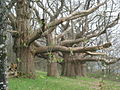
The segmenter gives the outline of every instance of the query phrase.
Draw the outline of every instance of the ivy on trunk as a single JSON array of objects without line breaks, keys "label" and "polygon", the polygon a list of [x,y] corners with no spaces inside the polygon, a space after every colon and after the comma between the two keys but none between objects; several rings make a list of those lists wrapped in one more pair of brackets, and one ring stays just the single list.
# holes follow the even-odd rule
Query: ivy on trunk
[{"label": "ivy on trunk", "polygon": [[0,0],[0,90],[7,90],[7,84],[6,75],[7,77],[6,68],[6,45],[5,43],[6,39],[6,35],[5,37],[4,33],[6,30],[6,24],[5,24],[7,12],[6,14],[6,10],[7,11],[5,7],[5,3],[4,0]]}]

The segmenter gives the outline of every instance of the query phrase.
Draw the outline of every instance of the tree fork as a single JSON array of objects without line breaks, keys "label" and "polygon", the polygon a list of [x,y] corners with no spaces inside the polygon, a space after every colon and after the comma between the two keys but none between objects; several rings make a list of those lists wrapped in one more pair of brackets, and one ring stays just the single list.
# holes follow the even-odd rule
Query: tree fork
[{"label": "tree fork", "polygon": [[32,51],[32,46],[28,46],[27,43],[28,40],[30,36],[29,32],[30,28],[29,29],[30,21],[30,14],[31,16],[30,12],[29,1],[27,0],[18,0],[17,4],[16,5],[16,11],[17,15],[16,17],[17,25],[16,29],[18,33],[19,31],[19,35],[20,34],[18,38],[16,38],[16,43],[15,41],[16,45],[15,43],[16,47],[15,45],[16,49],[16,53],[18,68],[18,76],[20,76],[30,78],[35,78],[35,72],[34,57],[34,53]]}]

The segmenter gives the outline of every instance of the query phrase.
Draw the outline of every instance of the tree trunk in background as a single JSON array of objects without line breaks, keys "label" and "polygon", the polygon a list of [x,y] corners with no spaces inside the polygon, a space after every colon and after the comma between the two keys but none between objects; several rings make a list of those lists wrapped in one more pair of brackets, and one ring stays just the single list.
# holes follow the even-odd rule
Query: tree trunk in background
[{"label": "tree trunk in background", "polygon": [[54,76],[54,77],[58,76],[57,63],[55,62],[48,62],[47,71],[47,76]]},{"label": "tree trunk in background", "polygon": [[[58,69],[57,69],[57,59],[55,60],[55,57],[54,56],[56,56],[56,53],[48,52],[49,53],[49,58],[48,57],[47,74],[48,76],[54,76],[54,77],[57,77],[58,76]],[[50,34],[47,36],[47,44],[48,46],[54,45],[55,43],[52,36],[52,34]],[[57,58],[57,57],[56,58]]]},{"label": "tree trunk in background", "polygon": [[[73,59],[72,59],[72,56],[69,55],[69,53],[68,54],[64,54],[64,62],[62,66],[63,69],[62,69],[63,71],[62,71],[62,74],[63,76],[68,76],[68,77],[71,77],[71,76],[76,76],[76,73],[75,73],[75,62],[72,61]],[[72,62],[71,61],[72,61]]]},{"label": "tree trunk in background", "polygon": [[86,66],[85,62],[81,62],[79,61],[75,63],[75,66],[76,76],[86,76]]},{"label": "tree trunk in background", "polygon": [[4,1],[6,0],[0,0],[0,90],[7,90],[8,88],[7,89],[7,84],[6,75],[7,77],[6,68],[6,51],[5,49],[6,47],[5,43],[6,39],[6,35],[5,37],[4,33],[6,30],[5,19],[6,21],[6,13],[7,15],[6,11],[7,11],[5,7],[5,2]]},{"label": "tree trunk in background", "polygon": [[85,67],[86,69],[86,64],[84,62],[76,61],[75,61],[73,56],[71,56],[68,54],[64,54],[64,63],[62,63],[62,75],[65,76],[71,77],[72,76],[84,76],[87,74],[85,73],[86,71]]},{"label": "tree trunk in background", "polygon": [[52,76],[57,77],[58,75],[57,61],[57,60],[54,56],[57,54],[55,53],[51,53],[51,57],[50,55],[48,60],[47,67],[47,76]]}]

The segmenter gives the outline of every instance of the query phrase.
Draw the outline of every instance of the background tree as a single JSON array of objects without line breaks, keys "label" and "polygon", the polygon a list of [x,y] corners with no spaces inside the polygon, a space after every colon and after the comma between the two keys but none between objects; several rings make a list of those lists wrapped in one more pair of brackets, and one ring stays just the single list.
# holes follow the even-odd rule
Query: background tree
[{"label": "background tree", "polygon": [[[59,33],[58,34],[58,35],[56,34],[53,32],[55,34],[51,40],[55,41],[53,42],[58,42],[57,45],[63,46],[70,47],[77,45],[77,47],[80,46],[84,46],[84,47],[88,46],[90,42],[89,42],[90,40],[89,39],[97,37],[107,32],[106,31],[106,30],[111,27],[115,25],[117,20],[118,20],[119,16],[112,22],[111,23],[107,22],[108,20],[108,19],[105,14],[104,16],[99,15],[99,10],[97,10],[97,11],[88,16],[87,15],[81,19],[77,18],[77,20],[69,20],[71,21],[65,24],[63,24],[60,26],[58,26],[62,28],[58,29],[60,28],[55,29],[55,32],[58,32],[62,33],[59,36]],[[80,58],[80,53],[79,55],[77,59],[76,59],[78,62],[75,61],[75,58],[73,57],[76,57],[74,53],[71,57],[70,53],[71,52],[72,54],[73,52],[71,48],[70,52],[62,52],[61,50],[61,52],[64,54],[68,54],[67,56],[63,55],[64,57],[64,62],[66,58],[68,62],[66,65],[67,69],[63,69],[63,70],[67,70],[68,71],[64,71],[62,72],[66,72],[66,74],[63,75],[69,76],[73,76],[76,75],[75,72],[79,72],[78,76],[79,75],[83,75],[80,72],[80,69],[78,69],[79,66],[81,69],[83,69],[82,65],[79,65],[81,64],[85,65],[85,61],[81,61],[81,63],[80,60],[83,60],[82,58],[83,58],[84,58],[83,56],[88,56],[85,54],[91,54],[87,52],[81,55],[81,56],[83,57],[81,58]],[[58,14],[60,15],[58,16],[65,17],[73,12],[76,12],[71,10],[76,10],[78,9],[82,10],[78,7],[83,6],[79,4],[78,5],[76,4],[77,7],[71,7],[76,5],[72,5],[73,1],[68,1],[70,2],[64,2],[68,5],[63,4],[66,6],[64,7],[66,11],[65,12],[66,13],[62,13],[62,15]],[[96,3],[96,2],[89,0],[85,1],[87,2],[83,2],[83,4],[85,7],[81,9],[89,9],[87,8],[94,6],[92,5]],[[98,55],[103,53],[91,53],[92,56],[92,54]],[[68,60],[74,58],[74,62],[69,63],[73,60]],[[75,67],[76,66],[78,71],[74,71]],[[76,63],[75,62],[77,63],[75,64],[78,64],[79,61],[80,63],[78,66],[74,64]],[[67,33],[67,37],[65,34],[69,31],[69,33]],[[44,8],[42,5],[41,7],[44,9]],[[102,28],[100,30],[99,26],[100,27]],[[104,13],[104,9],[102,12]],[[106,25],[105,27],[105,23],[107,23]],[[78,27],[77,29],[74,27]],[[89,60],[84,59],[85,60],[87,61]],[[71,73],[69,75],[67,73]],[[56,44],[52,45],[55,46]],[[91,19],[92,17],[93,19],[93,20]],[[95,27],[92,26],[96,25],[95,26]],[[93,62],[95,60],[94,58]],[[106,17],[105,19],[103,18]],[[58,41],[55,40],[57,39]],[[92,62],[92,57],[91,60]],[[106,3],[105,5],[107,5]],[[62,10],[64,11],[64,9]],[[57,11],[56,9],[55,11]],[[48,13],[47,11],[46,13]],[[87,21],[88,19],[88,23]],[[63,31],[61,32],[59,31]],[[86,42],[87,40],[87,44]],[[94,24],[95,23],[97,24]],[[99,32],[98,30],[99,29]],[[90,58],[89,59],[90,61]],[[82,71],[84,70],[81,70]]]},{"label": "background tree", "polygon": [[[63,65],[65,66],[63,70],[64,70],[64,75],[67,76],[76,76],[79,71],[75,71],[79,66],[82,72],[82,65],[84,66],[86,61],[96,61],[98,60],[94,58],[90,58],[89,54],[90,55],[100,55],[102,54],[95,51],[110,47],[111,43],[110,42],[104,43],[101,44],[103,45],[94,45],[96,44],[90,45],[90,40],[93,40],[93,38],[98,37],[103,34],[106,33],[106,30],[116,25],[119,19],[119,13],[116,18],[110,18],[108,13],[108,19],[106,16],[107,11],[102,8],[103,7],[113,2],[109,1],[105,1],[97,3],[96,1],[86,0],[86,2],[83,1],[78,3],[71,0],[67,2],[68,1],[60,0],[50,0],[44,1],[44,2],[40,0],[34,1],[23,0],[19,0],[15,2],[14,1],[14,6],[12,8],[10,13],[9,14],[9,24],[11,27],[9,31],[12,35],[14,39],[14,51],[16,54],[16,58],[18,65],[18,69],[19,75],[23,75],[28,77],[33,78],[35,77],[34,58],[34,56],[38,54],[42,56],[46,55],[48,60],[48,75],[51,76],[56,76],[57,74],[57,61],[56,57],[61,53],[61,57],[65,59]],[[105,58],[99,60],[102,61],[106,62]],[[112,8],[110,12],[111,13],[112,12]],[[40,13],[44,14],[42,15],[42,17]],[[84,58],[83,59],[84,56],[88,56]],[[77,63],[72,63],[75,61]],[[69,31],[69,33],[65,33]],[[44,42],[43,46],[42,42]],[[79,61],[79,65],[77,65],[78,63]]]}]

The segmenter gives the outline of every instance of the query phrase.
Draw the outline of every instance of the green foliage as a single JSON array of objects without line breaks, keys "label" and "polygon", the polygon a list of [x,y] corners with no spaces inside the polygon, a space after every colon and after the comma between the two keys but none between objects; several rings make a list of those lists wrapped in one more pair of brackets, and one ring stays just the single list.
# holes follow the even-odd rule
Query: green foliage
[{"label": "green foliage", "polygon": [[17,58],[17,62],[21,62],[20,58]]},{"label": "green foliage", "polygon": [[50,58],[53,56],[52,52],[49,52],[47,53],[49,57]]},{"label": "green foliage", "polygon": [[22,46],[27,47],[27,44],[25,43],[22,44],[24,45]]},{"label": "green foliage", "polygon": [[56,61],[61,62],[63,62],[64,59],[62,58],[60,58]]},{"label": "green foliage", "polygon": [[[98,84],[101,80],[93,78],[83,77],[72,78],[62,77],[50,77],[46,76],[46,73],[44,72],[38,72],[37,74],[37,78],[35,80],[31,79],[19,78],[15,78],[9,79],[9,86],[10,90],[100,90],[97,88],[99,88]],[[119,82],[109,81],[104,81],[106,80],[102,81],[105,83],[103,87],[104,87],[105,90],[119,90],[120,86],[120,83]]]},{"label": "green foliage", "polygon": [[73,51],[70,47],[70,55],[74,55]]},{"label": "green foliage", "polygon": [[84,39],[86,40],[83,40],[83,42],[87,42],[86,43],[90,41],[88,39]]}]

